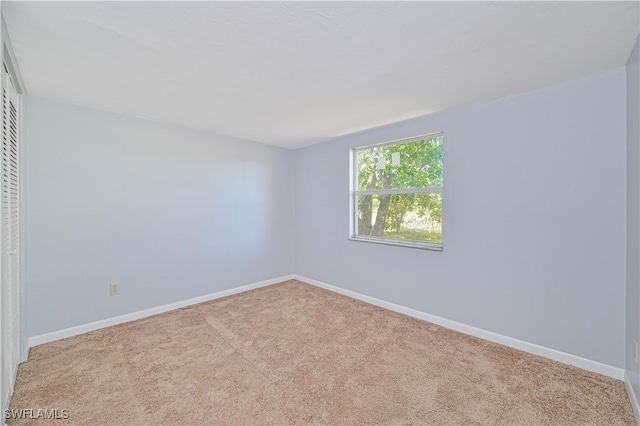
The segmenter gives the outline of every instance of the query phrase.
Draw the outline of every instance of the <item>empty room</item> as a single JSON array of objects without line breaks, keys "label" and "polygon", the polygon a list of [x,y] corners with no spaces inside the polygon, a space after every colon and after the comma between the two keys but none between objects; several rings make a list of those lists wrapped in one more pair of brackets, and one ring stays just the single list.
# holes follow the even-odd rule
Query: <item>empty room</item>
[{"label": "empty room", "polygon": [[2,127],[0,222],[0,400],[3,424],[150,425],[637,425],[640,420],[640,1],[535,2],[235,1],[1,1]]}]

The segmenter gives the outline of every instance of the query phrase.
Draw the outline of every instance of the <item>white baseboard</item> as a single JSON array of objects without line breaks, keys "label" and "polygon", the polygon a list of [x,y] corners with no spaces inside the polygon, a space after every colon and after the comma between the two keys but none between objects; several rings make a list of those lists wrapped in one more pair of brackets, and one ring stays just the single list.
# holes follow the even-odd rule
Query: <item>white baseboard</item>
[{"label": "white baseboard", "polygon": [[306,277],[294,274],[295,279],[356,299],[387,309],[413,317],[489,341],[554,360],[566,364],[611,377],[618,380],[624,380],[625,371],[623,369],[542,346],[492,332],[413,309],[348,290]]},{"label": "white baseboard", "polygon": [[624,376],[624,381],[627,392],[630,399],[631,405],[632,405],[636,423],[640,425],[640,407],[628,375],[625,371]]},{"label": "white baseboard", "polygon": [[81,325],[57,331],[30,337],[28,340],[28,348],[50,342],[82,334],[111,326],[136,320],[192,305],[248,291],[254,289],[293,279],[294,275],[288,275],[242,286],[218,292],[193,298],[155,307],[123,315]]},{"label": "white baseboard", "polygon": [[27,350],[31,347],[115,325],[136,320],[192,305],[220,298],[289,280],[295,279],[381,307],[429,322],[476,337],[520,350],[611,377],[626,382],[624,369],[616,367],[510,337],[423,312],[331,285],[326,283],[296,274],[292,274],[239,287],[164,305],[94,322],[53,332],[35,336],[29,338]]}]

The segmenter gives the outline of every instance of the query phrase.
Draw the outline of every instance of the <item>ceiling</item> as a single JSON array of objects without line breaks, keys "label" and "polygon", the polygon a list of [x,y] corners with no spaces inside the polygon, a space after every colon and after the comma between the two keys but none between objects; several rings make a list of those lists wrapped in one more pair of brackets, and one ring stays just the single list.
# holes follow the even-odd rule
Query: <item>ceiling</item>
[{"label": "ceiling", "polygon": [[39,96],[180,125],[227,136],[291,148],[304,146],[380,125],[510,95],[602,72],[625,64],[639,31],[639,2],[92,2],[2,2],[2,10],[28,93]]}]

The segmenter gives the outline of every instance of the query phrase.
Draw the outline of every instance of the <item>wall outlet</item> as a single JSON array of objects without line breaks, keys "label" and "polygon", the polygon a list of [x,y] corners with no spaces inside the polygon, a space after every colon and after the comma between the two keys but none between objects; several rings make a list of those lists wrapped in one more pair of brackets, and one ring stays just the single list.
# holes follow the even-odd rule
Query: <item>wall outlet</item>
[{"label": "wall outlet", "polygon": [[636,364],[638,363],[639,359],[639,354],[638,341],[634,341],[634,359]]},{"label": "wall outlet", "polygon": [[110,286],[110,294],[111,296],[120,294],[120,288],[119,284],[115,283],[112,283]]}]

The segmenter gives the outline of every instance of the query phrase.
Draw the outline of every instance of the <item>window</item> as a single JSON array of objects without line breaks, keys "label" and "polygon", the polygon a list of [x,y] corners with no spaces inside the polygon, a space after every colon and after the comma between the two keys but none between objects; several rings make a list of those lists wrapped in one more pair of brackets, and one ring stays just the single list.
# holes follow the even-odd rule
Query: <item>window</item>
[{"label": "window", "polygon": [[443,178],[443,133],[436,133],[375,145],[352,149],[351,239],[365,241],[431,249],[442,250],[442,200]]}]

